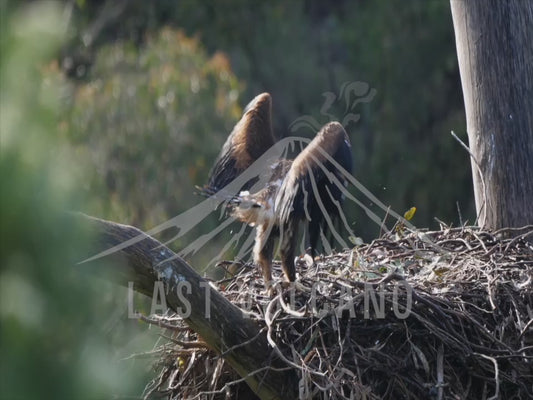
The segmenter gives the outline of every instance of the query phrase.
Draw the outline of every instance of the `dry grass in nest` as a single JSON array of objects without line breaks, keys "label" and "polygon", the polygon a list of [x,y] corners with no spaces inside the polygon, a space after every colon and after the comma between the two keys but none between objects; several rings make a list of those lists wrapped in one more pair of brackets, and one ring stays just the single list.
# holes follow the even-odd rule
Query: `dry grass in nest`
[{"label": "dry grass in nest", "polygon": [[[533,399],[533,225],[521,229],[490,232],[470,227],[427,232],[403,230],[402,234],[384,237],[346,251],[317,259],[313,266],[299,265],[299,285],[270,298],[265,295],[259,270],[245,263],[234,276],[218,283],[222,293],[256,320],[267,334],[275,356],[281,358],[289,368],[298,371],[300,398],[335,399]],[[146,397],[157,393],[172,399],[195,399],[254,398],[246,385],[219,356],[206,348],[197,336],[178,319],[160,318],[148,320],[166,329],[171,341],[157,350],[159,376],[147,386]],[[277,263],[273,270],[278,280],[282,274]],[[382,300],[384,304],[383,315],[378,314]]]}]

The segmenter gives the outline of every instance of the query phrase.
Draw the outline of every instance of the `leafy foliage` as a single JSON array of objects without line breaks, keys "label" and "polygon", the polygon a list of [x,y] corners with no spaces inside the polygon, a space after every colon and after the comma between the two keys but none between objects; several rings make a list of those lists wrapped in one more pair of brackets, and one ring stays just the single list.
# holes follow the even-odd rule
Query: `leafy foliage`
[{"label": "leafy foliage", "polygon": [[[148,38],[146,44],[139,48],[128,42],[120,42],[100,47],[88,82],[76,85],[72,91],[70,104],[64,116],[63,126],[73,143],[88,155],[95,169],[86,186],[87,196],[93,202],[89,207],[93,212],[146,228],[160,223],[184,211],[199,200],[193,196],[194,185],[204,183],[210,166],[228,133],[241,111],[237,103],[241,86],[231,71],[226,56],[219,52],[208,58],[196,39],[187,38],[182,32],[166,28]],[[96,190],[102,195],[98,198],[90,195]]]},{"label": "leafy foliage", "polygon": [[110,348],[98,309],[99,299],[107,296],[105,284],[93,285],[75,266],[79,256],[79,243],[91,239],[75,225],[66,210],[80,208],[80,197],[76,187],[84,178],[83,167],[57,133],[59,114],[59,92],[51,79],[42,79],[39,66],[48,61],[60,43],[62,32],[59,9],[52,3],[38,3],[27,7],[5,17],[2,9],[0,74],[1,82],[0,113],[1,139],[0,178],[2,189],[0,201],[0,350],[0,397],[8,399],[46,398],[77,399],[110,397],[111,393],[124,392],[136,388],[130,379],[139,375],[129,368],[120,369],[114,362],[116,349]]}]

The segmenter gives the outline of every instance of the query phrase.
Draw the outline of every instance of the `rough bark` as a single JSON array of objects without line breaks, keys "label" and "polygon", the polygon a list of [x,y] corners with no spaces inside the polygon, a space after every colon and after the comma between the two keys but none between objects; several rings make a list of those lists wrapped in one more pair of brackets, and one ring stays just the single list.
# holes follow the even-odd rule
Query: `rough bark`
[{"label": "rough bark", "polygon": [[472,165],[475,199],[480,225],[485,228],[494,229],[505,227],[517,227],[533,223],[533,104],[533,2],[528,0],[471,0],[465,1],[451,0],[451,6],[467,122],[469,146],[473,156]]},{"label": "rough bark", "polygon": [[[181,258],[158,241],[136,228],[87,216],[82,214],[76,214],[81,224],[88,226],[94,239],[87,249],[87,256],[93,256],[109,249],[115,248],[103,257],[94,257],[80,265],[83,269],[112,280],[124,286],[133,281],[136,291],[152,297],[155,282],[161,281],[167,290],[166,301],[168,307],[176,311],[187,309],[184,299],[190,303],[190,315],[183,319],[214,350],[223,356],[227,361],[261,399],[292,399],[296,397],[297,380],[295,374],[290,371],[277,371],[270,369],[256,373],[259,369],[270,366],[275,368],[283,366],[275,358],[267,342],[266,335],[255,322],[245,316],[240,309],[232,304],[216,290],[211,288],[207,296],[208,282],[197,273]],[[186,281],[191,289],[189,293],[183,285]]]}]

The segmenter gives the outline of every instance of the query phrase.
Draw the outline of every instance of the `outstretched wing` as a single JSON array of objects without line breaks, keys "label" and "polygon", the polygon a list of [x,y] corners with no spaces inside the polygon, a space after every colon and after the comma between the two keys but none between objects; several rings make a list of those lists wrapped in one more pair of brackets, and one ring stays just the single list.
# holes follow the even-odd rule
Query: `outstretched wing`
[{"label": "outstretched wing", "polygon": [[[244,171],[267,150],[274,145],[275,140],[272,129],[271,116],[271,96],[267,93],[262,93],[254,98],[247,106],[241,119],[236,125],[226,141],[210,173],[208,183],[204,188],[204,192],[216,193],[231,182]],[[247,189],[248,184],[242,188]]]},{"label": "outstretched wing", "polygon": [[346,186],[347,182],[339,167],[351,173],[353,165],[351,147],[348,136],[341,124],[337,122],[331,122],[324,126],[310,143],[294,160],[290,169],[276,198],[275,208],[281,225],[287,224],[293,219],[307,219],[309,223],[309,231],[312,250],[314,250],[324,218],[333,218],[339,214],[339,205],[343,200],[342,186]]}]

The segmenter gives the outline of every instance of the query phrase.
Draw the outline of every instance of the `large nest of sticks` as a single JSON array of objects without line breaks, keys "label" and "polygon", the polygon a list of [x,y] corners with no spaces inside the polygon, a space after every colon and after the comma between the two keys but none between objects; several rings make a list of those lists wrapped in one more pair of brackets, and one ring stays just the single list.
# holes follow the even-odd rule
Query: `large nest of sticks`
[{"label": "large nest of sticks", "polygon": [[[300,398],[335,399],[533,399],[533,226],[519,230],[483,231],[477,228],[456,228],[430,232],[399,230],[394,234],[340,253],[319,257],[312,263],[302,261],[298,268],[299,278],[297,287],[282,290],[274,297],[266,297],[259,270],[245,263],[230,277],[217,283],[221,292],[234,304],[240,307],[264,329],[275,355],[298,374]],[[201,339],[176,318],[153,320],[169,331],[172,341],[158,349],[158,377],[148,385],[146,395],[158,393],[172,399],[191,398],[236,398],[249,399],[254,397],[243,381],[222,358],[202,345]],[[275,275],[281,280],[280,265],[275,265]]]}]

